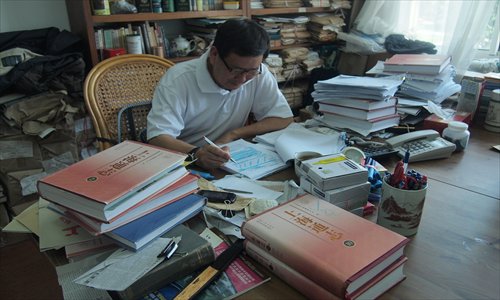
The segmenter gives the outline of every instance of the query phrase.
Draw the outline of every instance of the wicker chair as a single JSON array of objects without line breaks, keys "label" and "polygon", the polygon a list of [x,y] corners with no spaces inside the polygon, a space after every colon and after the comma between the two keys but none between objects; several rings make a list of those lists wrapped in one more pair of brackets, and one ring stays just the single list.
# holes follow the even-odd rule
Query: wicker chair
[{"label": "wicker chair", "polygon": [[147,124],[147,115],[151,107],[151,101],[156,86],[163,74],[175,63],[154,55],[142,55],[128,54],[107,59],[94,66],[87,76],[84,85],[84,97],[86,105],[92,119],[101,151],[127,139],[140,140],[140,134],[145,132]]}]

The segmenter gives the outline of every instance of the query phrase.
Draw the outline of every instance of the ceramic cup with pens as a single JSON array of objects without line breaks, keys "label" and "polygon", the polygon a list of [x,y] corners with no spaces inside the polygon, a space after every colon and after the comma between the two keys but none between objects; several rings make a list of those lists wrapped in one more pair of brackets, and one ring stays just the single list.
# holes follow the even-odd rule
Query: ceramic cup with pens
[{"label": "ceramic cup with pens", "polygon": [[419,224],[421,219],[428,185],[427,184],[420,189],[410,190],[392,186],[388,181],[387,175],[382,182],[382,194],[378,210],[377,224],[396,232],[404,236],[411,236],[417,233]]}]

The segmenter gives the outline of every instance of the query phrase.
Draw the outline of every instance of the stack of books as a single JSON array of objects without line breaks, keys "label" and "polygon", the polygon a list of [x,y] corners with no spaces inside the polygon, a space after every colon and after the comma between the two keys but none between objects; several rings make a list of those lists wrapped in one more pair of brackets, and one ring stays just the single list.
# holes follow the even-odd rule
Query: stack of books
[{"label": "stack of books", "polygon": [[300,179],[300,187],[309,193],[336,206],[349,211],[358,215],[362,215],[364,207],[367,203],[370,190],[370,183],[367,181],[368,175],[367,169],[354,161],[341,154],[333,154],[305,160],[296,163],[295,167]]},{"label": "stack of books", "polygon": [[246,239],[245,246],[248,254],[283,280],[311,299],[374,299],[406,278],[402,270],[408,258],[404,254],[404,249],[409,239],[367,220],[311,195],[305,195],[268,210],[248,220],[243,224],[241,232]]},{"label": "stack of books", "polygon": [[362,135],[366,136],[373,132],[399,125],[399,116],[396,112],[396,100],[394,96],[403,81],[403,76],[396,76],[388,78],[378,78],[341,75],[327,80],[319,81],[315,84],[313,93],[311,94],[314,100],[314,107],[322,115],[316,118],[322,122],[331,127],[347,129],[354,131]]},{"label": "stack of books", "polygon": [[404,74],[405,78],[398,95],[429,101],[439,104],[449,97],[461,91],[461,85],[454,82],[454,78],[456,74],[455,68],[451,63],[451,56],[445,55],[411,54],[397,54],[383,62],[383,75]]},{"label": "stack of books", "polygon": [[190,174],[183,165],[186,155],[146,144],[130,141],[121,143],[45,177],[38,181],[37,188],[41,197],[51,202],[50,208],[56,211],[79,224],[90,233],[97,236],[103,234],[119,244],[136,251],[173,227],[200,212],[206,203],[206,198],[193,194],[198,189],[197,177]]}]

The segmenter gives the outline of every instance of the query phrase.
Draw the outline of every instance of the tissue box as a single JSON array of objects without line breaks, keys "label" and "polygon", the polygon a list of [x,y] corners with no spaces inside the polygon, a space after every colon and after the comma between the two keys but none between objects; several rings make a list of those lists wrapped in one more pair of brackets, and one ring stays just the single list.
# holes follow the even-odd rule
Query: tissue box
[{"label": "tissue box", "polygon": [[451,118],[447,119],[442,119],[437,116],[438,115],[432,114],[425,119],[424,120],[423,125],[423,129],[433,129],[437,131],[438,131],[441,135],[443,130],[447,127],[449,122],[452,121],[458,121],[470,124],[471,120],[471,113],[467,112],[456,112]]}]

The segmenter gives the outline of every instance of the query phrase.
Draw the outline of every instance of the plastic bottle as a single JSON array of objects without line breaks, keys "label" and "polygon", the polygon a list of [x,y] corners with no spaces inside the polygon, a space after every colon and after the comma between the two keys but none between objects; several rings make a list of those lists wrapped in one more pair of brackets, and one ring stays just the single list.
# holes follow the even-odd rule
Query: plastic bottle
[{"label": "plastic bottle", "polygon": [[448,127],[443,130],[443,138],[455,144],[456,146],[455,152],[463,151],[466,147],[469,141],[470,133],[468,130],[468,126],[466,123],[457,121],[452,121],[448,123]]}]

